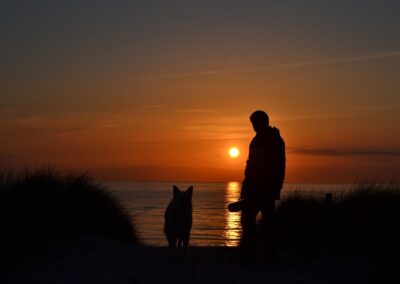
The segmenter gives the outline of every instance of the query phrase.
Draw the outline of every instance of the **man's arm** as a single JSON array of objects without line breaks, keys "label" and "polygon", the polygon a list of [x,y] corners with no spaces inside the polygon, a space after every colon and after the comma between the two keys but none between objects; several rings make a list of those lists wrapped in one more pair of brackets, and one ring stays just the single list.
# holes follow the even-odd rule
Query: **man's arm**
[{"label": "man's arm", "polygon": [[242,182],[240,197],[241,200],[246,198],[248,195],[249,187],[249,183],[247,179],[246,181],[246,177]]},{"label": "man's arm", "polygon": [[276,178],[275,197],[276,199],[280,199],[280,192],[283,186],[284,181],[285,177],[286,164],[285,145],[284,141],[280,136],[277,144],[276,155],[277,155],[276,160],[277,173]]}]

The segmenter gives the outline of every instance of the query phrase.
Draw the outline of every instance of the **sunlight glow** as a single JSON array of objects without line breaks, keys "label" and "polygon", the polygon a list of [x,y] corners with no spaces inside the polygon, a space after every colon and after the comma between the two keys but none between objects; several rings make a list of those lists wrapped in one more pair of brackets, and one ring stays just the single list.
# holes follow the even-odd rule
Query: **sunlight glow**
[{"label": "sunlight glow", "polygon": [[234,158],[238,157],[240,153],[239,149],[235,147],[231,147],[229,150],[229,156],[233,158]]}]

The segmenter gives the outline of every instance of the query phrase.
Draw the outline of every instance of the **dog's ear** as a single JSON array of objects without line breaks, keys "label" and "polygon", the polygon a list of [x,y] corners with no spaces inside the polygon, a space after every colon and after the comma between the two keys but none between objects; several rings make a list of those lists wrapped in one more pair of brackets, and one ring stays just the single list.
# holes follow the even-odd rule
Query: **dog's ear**
[{"label": "dog's ear", "polygon": [[192,198],[193,188],[193,186],[190,186],[187,190],[186,192],[190,200]]},{"label": "dog's ear", "polygon": [[175,185],[173,185],[173,193],[174,199],[180,192],[179,188]]}]

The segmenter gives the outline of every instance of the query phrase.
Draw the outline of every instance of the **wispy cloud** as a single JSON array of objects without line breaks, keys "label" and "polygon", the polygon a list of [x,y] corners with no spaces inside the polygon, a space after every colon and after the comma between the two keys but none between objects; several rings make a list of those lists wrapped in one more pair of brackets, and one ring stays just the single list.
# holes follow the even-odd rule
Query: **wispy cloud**
[{"label": "wispy cloud", "polygon": [[354,107],[353,109],[357,111],[383,111],[396,110],[400,109],[400,105],[374,105],[372,106],[362,106]]},{"label": "wispy cloud", "polygon": [[281,122],[286,121],[315,120],[331,119],[348,118],[352,117],[355,115],[352,113],[346,113],[342,112],[340,113],[320,114],[299,115],[289,116],[279,116],[279,115],[274,117],[274,121],[276,121]]},{"label": "wispy cloud", "polygon": [[313,155],[334,156],[400,156],[400,150],[386,150],[364,149],[328,149],[308,148],[292,148],[287,150],[288,153],[291,153],[303,155]]},{"label": "wispy cloud", "polygon": [[274,121],[282,122],[293,121],[316,120],[342,119],[349,119],[357,116],[364,113],[369,112],[376,112],[395,111],[400,110],[400,105],[367,105],[363,106],[350,106],[343,108],[340,112],[326,113],[305,114],[289,115],[279,115],[274,116]]},{"label": "wispy cloud", "polygon": [[93,128],[93,126],[86,124],[82,124],[82,120],[68,118],[64,119],[59,119],[43,116],[25,116],[27,117],[16,118],[2,121],[0,124],[0,133],[3,135],[24,135],[28,136],[33,135],[57,134],[76,133],[89,130]]},{"label": "wispy cloud", "polygon": [[11,108],[0,108],[0,113],[15,113],[21,111],[21,108],[13,107],[9,107]]},{"label": "wispy cloud", "polygon": [[276,69],[283,69],[305,67],[310,66],[331,65],[329,64],[347,63],[360,62],[378,60],[394,58],[400,57],[400,50],[390,51],[363,55],[359,55],[344,57],[335,57],[323,59],[303,61],[298,61],[279,64],[274,64],[257,66],[253,66],[238,68],[215,69],[209,70],[202,70],[194,72],[185,72],[169,73],[156,75],[142,76],[138,76],[137,79],[167,78],[186,77],[206,76],[213,75],[233,73],[242,73],[259,72]]},{"label": "wispy cloud", "polygon": [[152,105],[149,105],[138,107],[142,110],[155,110],[166,109],[170,111],[172,111],[180,113],[207,113],[216,111],[215,109],[207,108],[193,108],[187,107],[189,108],[179,107],[175,107],[170,105],[164,104],[156,104]]},{"label": "wispy cloud", "polygon": [[57,134],[68,134],[81,133],[90,131],[103,130],[118,129],[126,122],[126,117],[108,116],[103,115],[99,116],[84,116],[80,115],[60,116],[30,115],[26,116],[4,120],[0,121],[0,133],[4,135],[19,134],[29,135],[34,134],[34,135]]},{"label": "wispy cloud", "polygon": [[155,104],[153,105],[148,105],[140,107],[140,109],[145,110],[159,109],[164,108],[168,108],[169,106],[170,105],[162,104]]},{"label": "wispy cloud", "polygon": [[207,113],[217,111],[214,109],[198,108],[186,108],[188,109],[182,108],[177,108],[173,110],[177,112],[188,113]]}]

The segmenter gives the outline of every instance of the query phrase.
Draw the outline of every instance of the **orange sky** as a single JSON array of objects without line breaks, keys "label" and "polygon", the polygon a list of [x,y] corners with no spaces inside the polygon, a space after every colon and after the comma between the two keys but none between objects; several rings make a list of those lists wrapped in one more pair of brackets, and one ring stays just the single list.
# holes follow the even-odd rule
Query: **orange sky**
[{"label": "orange sky", "polygon": [[[360,10],[357,3],[301,5],[260,4],[249,5],[234,3],[205,1],[201,4],[158,5],[125,3],[120,5],[67,3],[57,6],[45,1],[44,5],[27,7],[9,3],[4,5],[4,24],[0,29],[5,39],[0,58],[4,63],[0,68],[0,167],[48,164],[63,167],[86,170],[103,179],[178,180],[203,181],[238,181],[242,179],[249,143],[254,134],[248,117],[254,110],[263,109],[269,113],[271,124],[279,128],[287,146],[287,182],[331,182],[380,181],[400,175],[400,80],[400,40],[400,22],[393,3],[366,4]],[[236,160],[228,157],[228,148],[236,145],[242,153]]]}]

